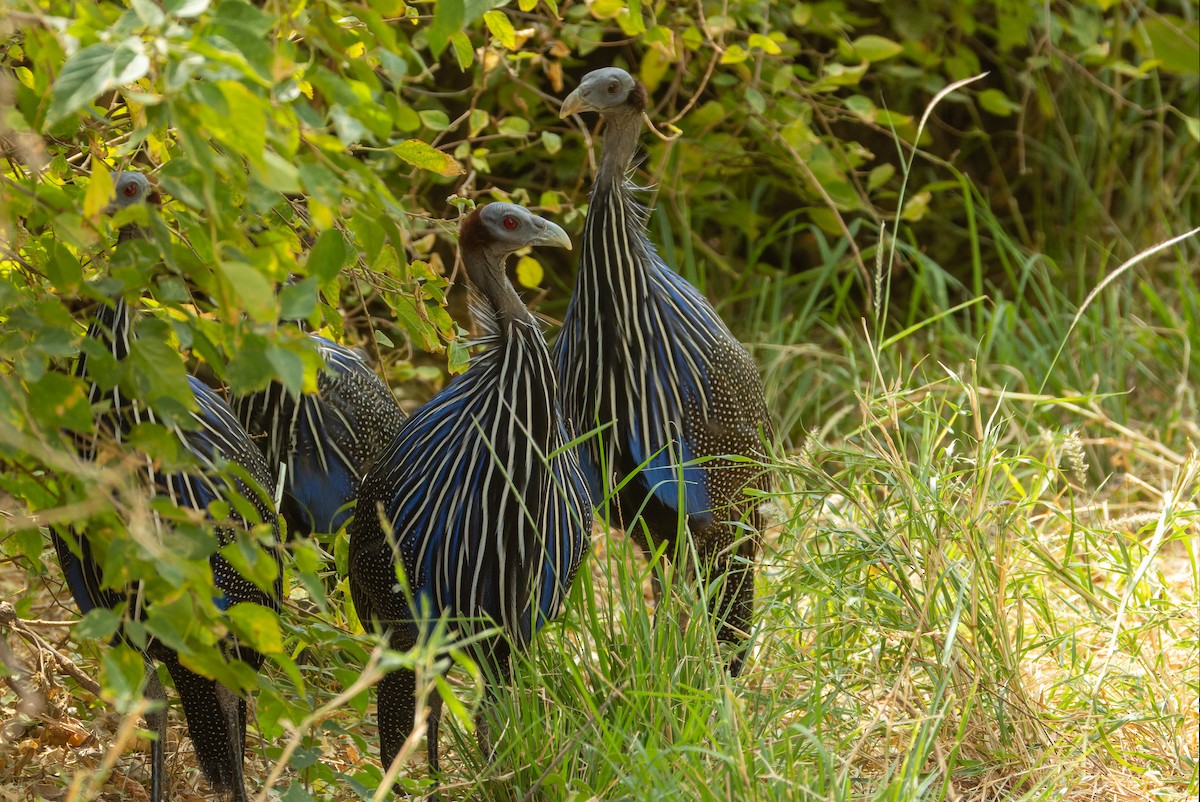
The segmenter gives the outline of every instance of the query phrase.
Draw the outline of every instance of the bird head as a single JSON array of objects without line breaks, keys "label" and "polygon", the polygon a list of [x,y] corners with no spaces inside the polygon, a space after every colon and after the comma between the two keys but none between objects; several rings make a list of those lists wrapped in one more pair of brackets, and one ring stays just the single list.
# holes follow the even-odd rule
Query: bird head
[{"label": "bird head", "polygon": [[477,249],[489,251],[495,255],[506,256],[528,246],[548,246],[572,249],[571,239],[562,228],[518,205],[504,202],[493,202],[477,208],[464,218],[460,226],[460,245],[464,250]]},{"label": "bird head", "polygon": [[560,112],[560,118],[587,111],[593,111],[603,115],[617,113],[630,113],[639,114],[644,111],[647,103],[647,93],[645,87],[626,71],[617,67],[608,67],[589,72],[574,91],[564,100]]},{"label": "bird head", "polygon": [[105,214],[113,214],[122,209],[127,208],[135,204],[149,202],[155,204],[159,202],[158,194],[145,175],[136,171],[123,171],[116,174],[114,178],[114,194],[112,198],[103,210]]}]

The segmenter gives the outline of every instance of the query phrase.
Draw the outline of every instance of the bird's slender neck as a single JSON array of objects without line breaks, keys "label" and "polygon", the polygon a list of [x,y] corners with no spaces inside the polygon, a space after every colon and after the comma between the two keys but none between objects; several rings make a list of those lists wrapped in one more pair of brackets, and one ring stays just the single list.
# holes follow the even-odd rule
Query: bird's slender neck
[{"label": "bird's slender neck", "polygon": [[492,307],[503,329],[514,323],[534,323],[534,318],[505,275],[504,266],[507,254],[497,254],[485,249],[470,249],[463,252],[464,263],[468,277],[480,293]]},{"label": "bird's slender neck", "polygon": [[[130,309],[123,298],[117,298],[113,306],[101,305],[96,312],[88,328],[87,337],[102,343],[116,359],[121,360],[128,356],[131,339],[131,322]],[[82,350],[75,367],[75,376],[83,378],[88,377],[87,357],[86,352]],[[92,403],[99,399],[99,390],[93,385],[89,392]]]},{"label": "bird's slender neck", "polygon": [[[111,353],[118,359],[123,359],[128,355],[131,332],[131,310],[123,297],[118,297],[112,307],[101,305],[96,314],[93,322],[89,327],[88,336],[99,340],[107,345]],[[144,227],[133,224],[128,224],[121,227],[118,232],[118,244],[148,237]]]},{"label": "bird's slender neck", "polygon": [[147,230],[142,226],[133,223],[129,223],[120,227],[118,231],[118,236],[117,240],[118,244],[138,239],[147,239],[148,235]]},{"label": "bird's slender neck", "polygon": [[642,126],[641,113],[630,110],[605,115],[605,130],[603,148],[596,179],[597,189],[622,186],[637,150]]}]

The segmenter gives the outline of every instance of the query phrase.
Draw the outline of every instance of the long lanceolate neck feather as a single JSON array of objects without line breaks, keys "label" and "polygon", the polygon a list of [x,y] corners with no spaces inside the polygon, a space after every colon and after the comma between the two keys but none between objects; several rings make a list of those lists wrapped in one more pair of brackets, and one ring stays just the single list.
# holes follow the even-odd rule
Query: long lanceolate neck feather
[{"label": "long lanceolate neck feather", "polygon": [[[590,332],[558,347],[576,351],[567,365],[559,364],[578,425],[585,429],[595,425],[595,411],[579,407],[597,403],[589,399],[599,397],[601,423],[615,419],[640,442],[640,460],[658,453],[676,465],[682,456],[677,449],[673,455],[660,451],[681,438],[679,415],[693,403],[701,418],[708,417],[708,394],[702,391],[709,377],[708,355],[727,328],[698,292],[663,263],[646,236],[647,212],[634,195],[636,188],[628,179],[640,128],[640,117],[630,114],[615,116],[607,124],[602,156],[583,235],[573,315]],[[604,376],[604,370],[619,370],[623,365],[625,376]]]},{"label": "long lanceolate neck feather", "polygon": [[485,349],[474,358],[469,370],[428,407],[415,414],[414,422],[384,461],[415,453],[436,454],[432,462],[415,466],[429,481],[401,481],[408,491],[393,500],[388,512],[393,521],[427,521],[428,532],[396,532],[400,543],[414,545],[407,562],[417,591],[429,595],[437,611],[467,618],[483,615],[493,617],[521,649],[541,622],[556,613],[585,546],[581,543],[591,525],[568,516],[586,514],[577,473],[567,476],[564,458],[552,455],[567,442],[556,407],[552,366],[540,331],[513,291],[500,305],[494,302],[493,286],[484,284],[476,311],[489,334],[476,342]]},{"label": "long lanceolate neck feather", "polygon": [[[87,333],[87,340],[103,344],[116,360],[123,360],[129,355],[131,343],[131,320],[130,309],[123,298],[118,298],[111,307],[102,303],[89,326]],[[75,375],[89,382],[88,393],[90,403],[95,404],[102,400],[107,393],[89,376],[86,351],[80,355],[75,368]],[[112,391],[114,408],[121,406],[119,388],[114,387]]]}]

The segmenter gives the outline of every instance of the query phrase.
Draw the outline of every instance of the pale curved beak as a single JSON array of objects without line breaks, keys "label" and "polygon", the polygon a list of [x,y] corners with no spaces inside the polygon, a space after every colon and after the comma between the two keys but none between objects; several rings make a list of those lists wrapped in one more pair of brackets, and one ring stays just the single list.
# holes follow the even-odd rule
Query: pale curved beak
[{"label": "pale curved beak", "polygon": [[580,87],[575,90],[564,100],[560,109],[560,119],[565,118],[573,114],[591,110],[591,107],[584,98]]},{"label": "pale curved beak", "polygon": [[543,219],[544,229],[538,236],[533,244],[538,245],[564,248],[568,250],[572,250],[573,246],[570,238],[566,231],[554,223]]}]

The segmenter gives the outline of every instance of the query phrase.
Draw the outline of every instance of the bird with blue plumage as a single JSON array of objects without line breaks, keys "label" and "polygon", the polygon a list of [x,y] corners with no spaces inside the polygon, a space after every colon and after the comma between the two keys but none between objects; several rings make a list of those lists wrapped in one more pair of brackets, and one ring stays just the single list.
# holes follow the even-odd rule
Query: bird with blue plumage
[{"label": "bird with blue plumage", "polygon": [[[216,550],[266,528],[271,539],[278,540],[277,516],[268,496],[273,477],[266,463],[223,399],[195,376],[187,376],[186,394],[191,400],[186,415],[159,416],[153,407],[117,385],[102,384],[90,370],[88,352],[109,356],[118,363],[128,358],[134,346],[135,307],[122,296],[101,303],[90,324],[75,372],[87,385],[89,402],[97,412],[94,435],[75,437],[81,458],[95,462],[108,455],[132,459],[149,495],[168,500],[173,506],[207,514],[218,506],[229,510],[210,520]],[[146,721],[157,736],[151,751],[151,801],[167,798],[164,749],[166,724],[165,693],[157,677],[155,661],[165,664],[179,694],[199,765],[218,796],[240,801],[246,799],[243,771],[247,710],[246,700],[233,690],[184,666],[179,653],[160,639],[127,637],[124,630],[117,636],[141,647],[146,663],[145,697],[157,703]],[[142,584],[106,580],[103,560],[89,532],[72,527],[52,530],[56,552],[70,591],[84,615],[98,606],[122,612],[125,622],[143,622],[151,608]],[[273,583],[265,588],[239,573],[219,550],[208,559],[215,595],[211,602],[222,612],[237,604],[253,603],[277,611],[282,588],[279,554],[273,546],[262,546],[261,559],[274,564]],[[163,426],[178,444],[184,468],[165,470],[147,454],[139,453],[130,440],[135,429],[145,423]],[[132,170],[116,174],[114,198],[105,210],[111,214],[135,204],[159,202],[156,191],[145,175]],[[258,671],[264,657],[231,635],[217,642],[221,660],[237,660]],[[172,548],[171,520],[151,507],[153,535],[161,548]],[[127,242],[142,235],[135,225],[121,228],[118,241]]]},{"label": "bird with blue plumage", "polygon": [[[489,677],[506,676],[512,651],[525,649],[542,626],[559,613],[590,544],[592,511],[585,484],[562,416],[551,359],[540,326],[506,277],[505,263],[509,255],[529,246],[572,247],[563,229],[514,204],[491,203],[469,212],[460,224],[459,247],[465,269],[476,294],[475,319],[482,331],[468,369],[407,420],[402,431],[364,479],[350,526],[350,589],[360,620],[387,633],[392,648],[410,650],[441,622],[448,622],[457,637],[472,642],[471,651]],[[401,669],[385,676],[377,689],[382,761],[386,769],[412,732],[418,702],[430,704],[427,732],[430,768],[438,770],[437,739],[440,699],[435,691],[426,701],[417,699],[417,677],[413,670]],[[491,748],[482,718],[477,729],[485,753]]]},{"label": "bird with blue plumage", "polygon": [[720,641],[734,645],[727,663],[735,676],[741,670],[751,634],[755,568],[764,521],[760,509],[772,482],[765,463],[773,433],[756,363],[701,292],[663,261],[647,232],[648,213],[631,179],[647,104],[647,89],[625,70],[613,66],[589,72],[561,106],[562,117],[594,111],[604,120],[603,146],[584,226],[575,289],[553,351],[565,412],[580,433],[592,432],[580,447],[582,465],[594,500],[643,550],[652,551],[665,543],[665,558],[691,562],[706,585],[720,576],[724,580],[710,605]]},{"label": "bird with blue plumage", "polygon": [[275,381],[266,390],[234,399],[233,406],[239,418],[275,470],[282,475],[283,494],[279,511],[288,524],[288,536],[338,532],[350,518],[361,479],[399,433],[406,416],[389,388],[358,351],[313,333],[308,334],[322,361],[314,392],[295,395]]}]

